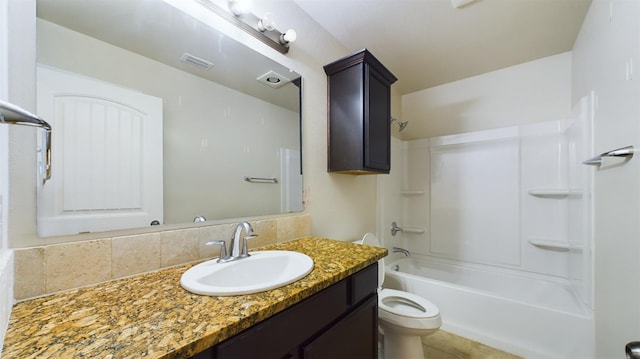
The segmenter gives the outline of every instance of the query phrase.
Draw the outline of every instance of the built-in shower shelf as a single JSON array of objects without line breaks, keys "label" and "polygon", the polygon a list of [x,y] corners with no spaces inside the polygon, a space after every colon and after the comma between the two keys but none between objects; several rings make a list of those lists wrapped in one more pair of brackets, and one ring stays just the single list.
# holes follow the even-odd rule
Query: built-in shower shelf
[{"label": "built-in shower shelf", "polygon": [[424,195],[426,191],[422,190],[402,190],[400,193],[405,196],[415,196]]},{"label": "built-in shower shelf", "polygon": [[410,233],[421,234],[425,232],[426,230],[425,228],[416,226],[404,226],[403,229],[404,233]]},{"label": "built-in shower shelf", "polygon": [[527,241],[531,244],[539,248],[544,249],[559,251],[569,251],[569,241],[554,240],[550,240],[538,238],[531,238]]},{"label": "built-in shower shelf", "polygon": [[534,189],[527,190],[529,194],[536,197],[549,198],[565,198],[569,196],[574,197],[582,197],[582,192],[580,191],[568,189],[558,188],[538,188]]}]

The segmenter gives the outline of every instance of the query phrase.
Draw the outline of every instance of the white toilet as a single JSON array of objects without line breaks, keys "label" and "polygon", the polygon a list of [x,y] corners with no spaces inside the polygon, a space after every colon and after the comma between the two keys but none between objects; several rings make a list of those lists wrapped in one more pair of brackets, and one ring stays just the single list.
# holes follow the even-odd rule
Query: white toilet
[{"label": "white toilet", "polygon": [[[378,263],[378,308],[379,326],[384,336],[384,359],[424,359],[421,337],[432,333],[439,329],[442,323],[439,309],[432,303],[417,295],[404,291],[382,288],[385,272],[384,260],[382,258]],[[361,242],[363,244],[381,247],[380,243],[372,233],[366,233]]]}]

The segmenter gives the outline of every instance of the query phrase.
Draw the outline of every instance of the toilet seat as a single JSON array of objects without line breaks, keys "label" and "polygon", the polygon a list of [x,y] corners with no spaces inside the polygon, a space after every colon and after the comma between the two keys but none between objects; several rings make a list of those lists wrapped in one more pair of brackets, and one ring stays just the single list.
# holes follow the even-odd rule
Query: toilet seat
[{"label": "toilet seat", "polygon": [[378,291],[378,295],[379,309],[395,315],[408,318],[423,319],[427,319],[439,316],[440,313],[438,308],[434,304],[422,297],[408,292],[384,288]]},{"label": "toilet seat", "polygon": [[381,289],[378,293],[378,314],[381,327],[383,328],[391,326],[407,334],[425,335],[425,330],[436,330],[441,327],[442,322],[439,310],[436,306],[427,300],[414,294],[402,291],[390,289]]}]

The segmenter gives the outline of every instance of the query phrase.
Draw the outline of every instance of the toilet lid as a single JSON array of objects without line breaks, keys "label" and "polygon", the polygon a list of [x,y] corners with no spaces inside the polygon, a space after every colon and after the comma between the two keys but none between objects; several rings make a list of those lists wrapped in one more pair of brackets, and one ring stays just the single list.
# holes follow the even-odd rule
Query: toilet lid
[{"label": "toilet lid", "polygon": [[378,297],[379,309],[396,315],[411,318],[429,318],[439,316],[439,309],[432,303],[426,299],[412,293],[391,289],[385,289],[387,288],[379,290]]},{"label": "toilet lid", "polygon": [[[378,247],[382,247],[379,242],[377,238],[374,234],[370,233],[366,233],[361,241],[361,244],[373,246]],[[380,259],[378,262],[378,288],[381,288],[384,281],[385,272],[385,268],[384,259]]]}]

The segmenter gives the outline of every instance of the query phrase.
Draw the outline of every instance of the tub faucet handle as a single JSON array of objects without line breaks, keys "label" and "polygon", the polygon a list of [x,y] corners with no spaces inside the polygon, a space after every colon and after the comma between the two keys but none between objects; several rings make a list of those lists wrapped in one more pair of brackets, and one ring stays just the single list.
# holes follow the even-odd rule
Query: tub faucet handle
[{"label": "tub faucet handle", "polygon": [[396,232],[402,232],[404,231],[403,228],[399,227],[395,221],[393,221],[391,225],[391,232],[392,236],[394,236],[398,233]]}]

